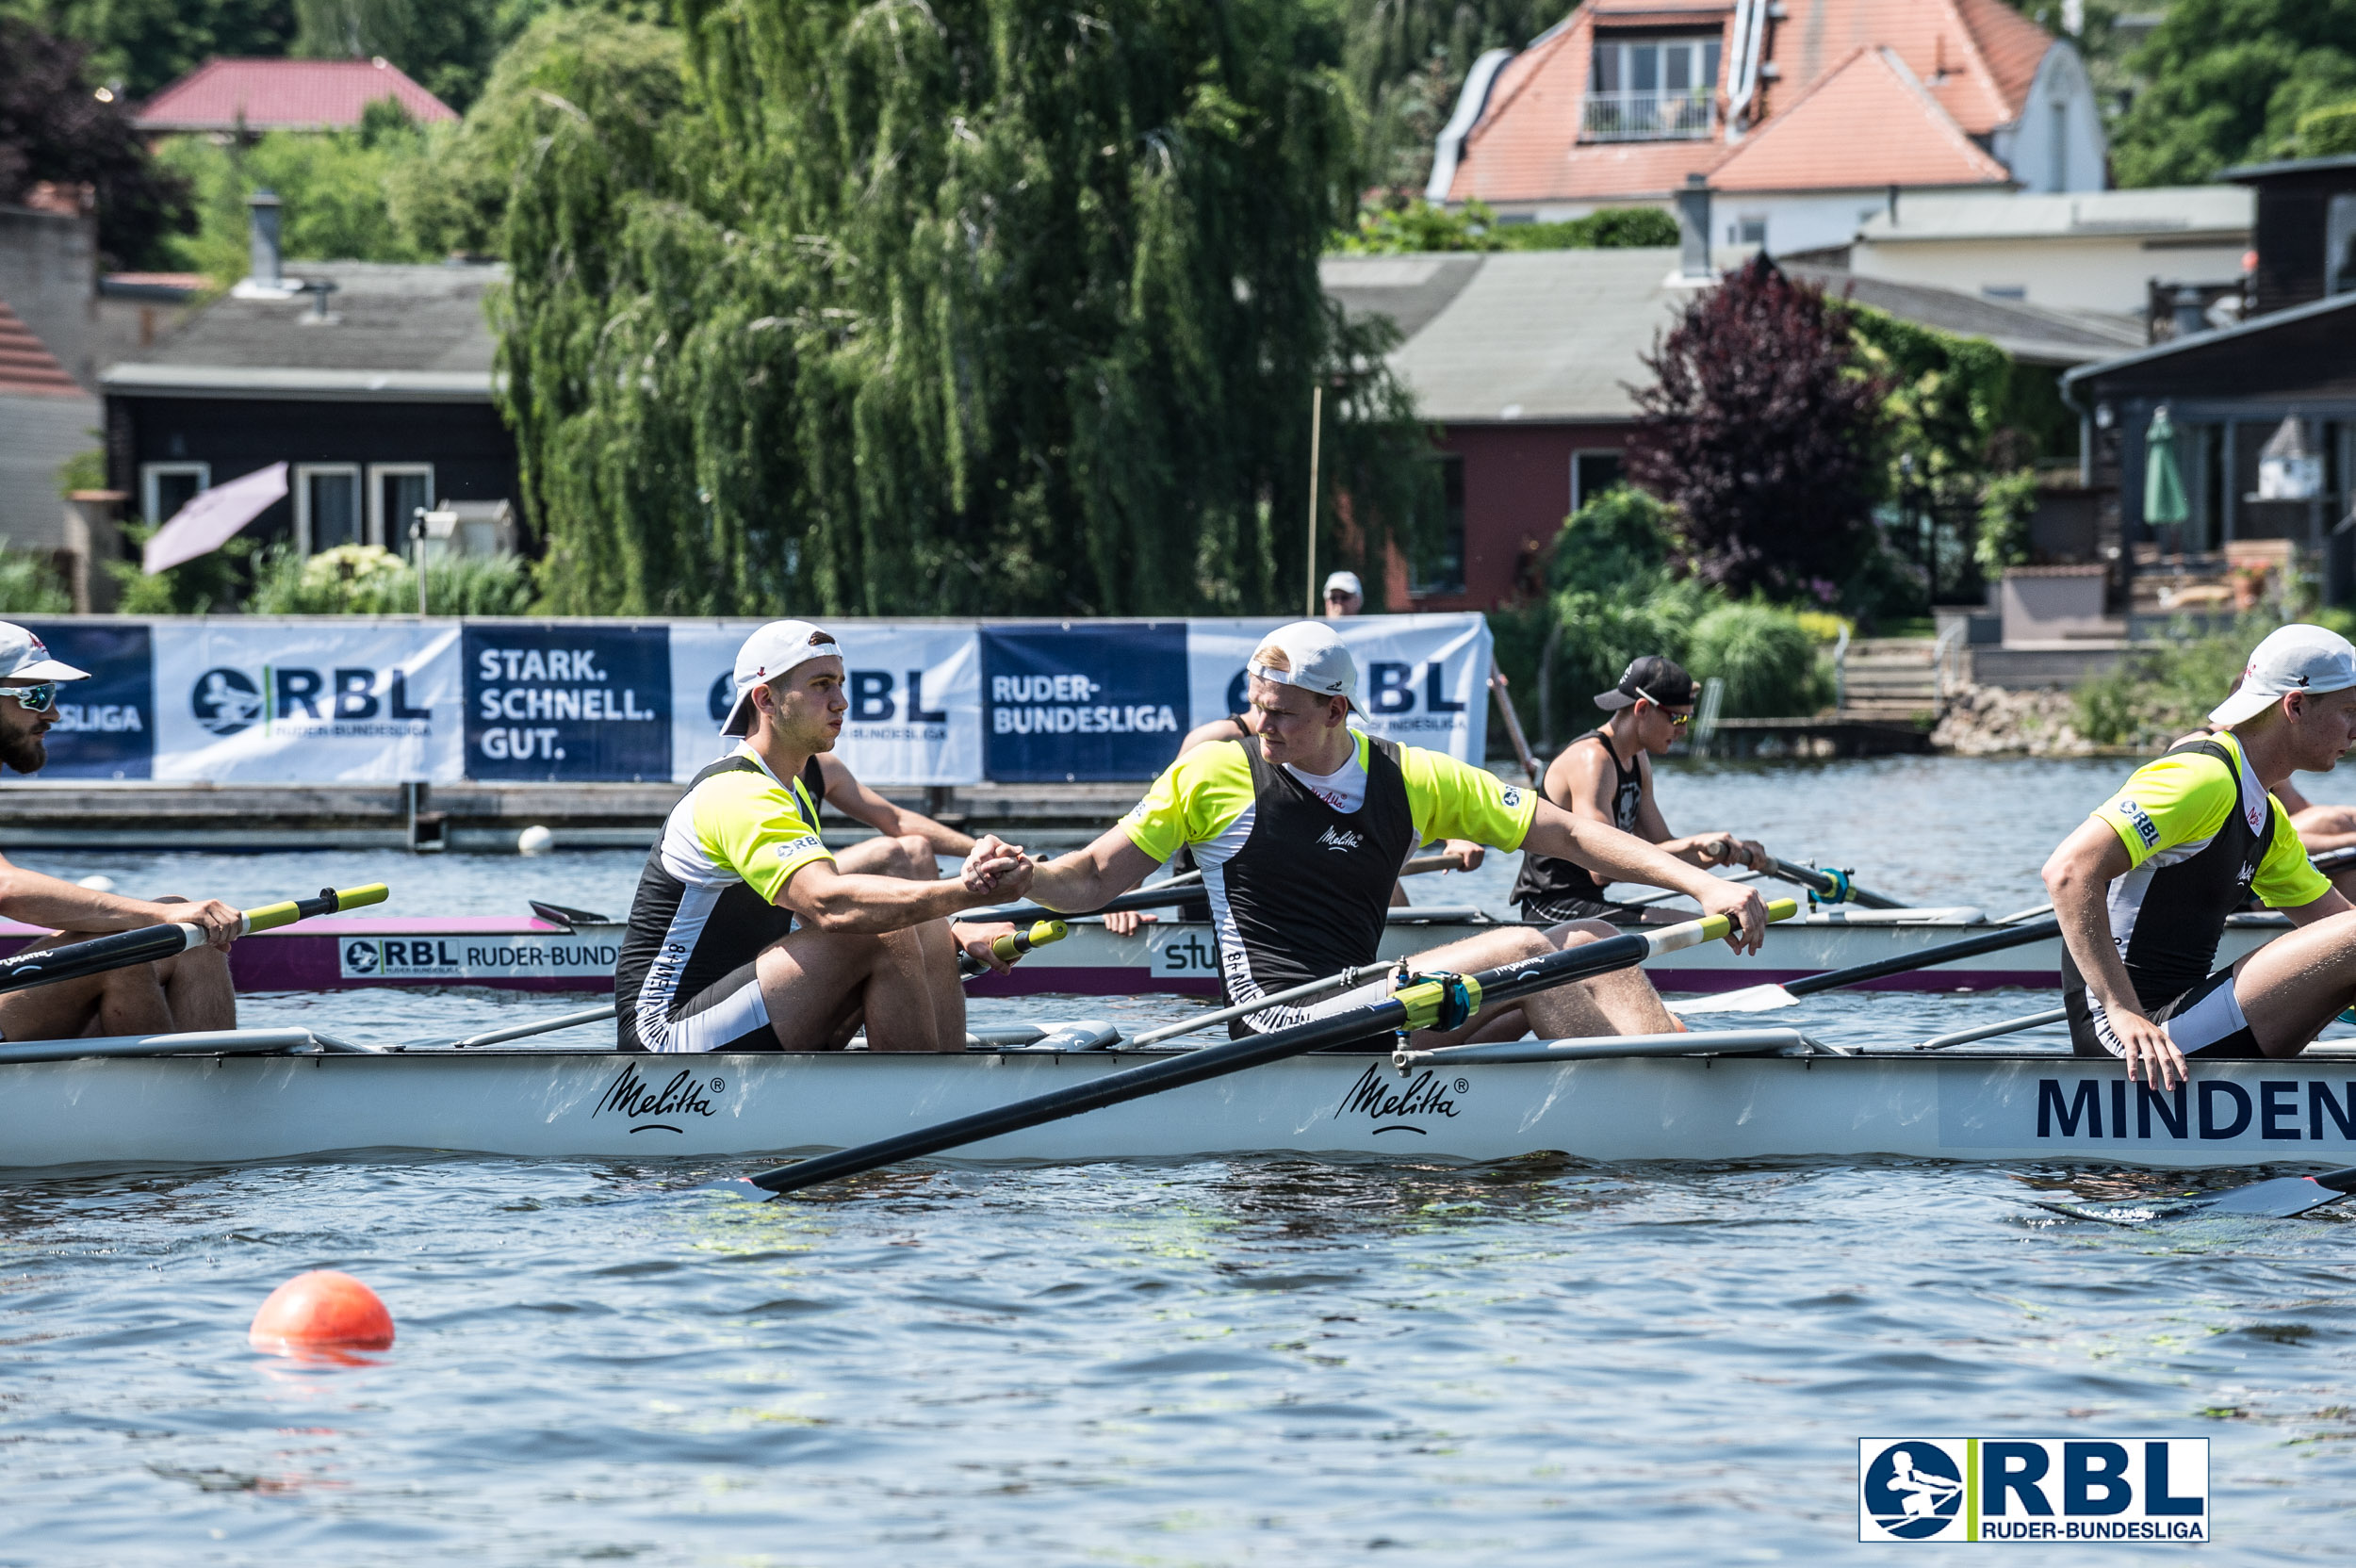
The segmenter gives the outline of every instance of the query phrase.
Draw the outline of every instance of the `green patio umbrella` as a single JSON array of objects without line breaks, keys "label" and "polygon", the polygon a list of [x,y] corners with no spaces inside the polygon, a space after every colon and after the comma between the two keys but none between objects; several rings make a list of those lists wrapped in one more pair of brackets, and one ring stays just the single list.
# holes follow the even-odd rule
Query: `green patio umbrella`
[{"label": "green patio umbrella", "polygon": [[2174,526],[2186,522],[2190,513],[2177,454],[2175,433],[2168,408],[2164,405],[2155,411],[2147,436],[2143,515],[2147,525]]}]

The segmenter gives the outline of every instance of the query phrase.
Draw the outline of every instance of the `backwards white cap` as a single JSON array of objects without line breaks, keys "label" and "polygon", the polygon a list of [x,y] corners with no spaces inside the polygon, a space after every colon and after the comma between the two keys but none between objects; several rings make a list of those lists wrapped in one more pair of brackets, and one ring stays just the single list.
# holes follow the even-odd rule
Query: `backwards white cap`
[{"label": "backwards white cap", "polygon": [[2238,688],[2209,714],[2211,724],[2228,727],[2251,719],[2291,692],[2325,693],[2356,687],[2356,647],[2339,634],[2313,624],[2291,624],[2273,631],[2254,648]]},{"label": "backwards white cap", "polygon": [[69,681],[90,678],[88,672],[53,659],[39,637],[26,629],[11,623],[0,622],[0,678],[34,681]]},{"label": "backwards white cap", "polygon": [[769,623],[756,629],[742,645],[734,664],[733,678],[735,697],[720,734],[725,737],[743,737],[750,732],[754,711],[749,694],[752,688],[765,684],[815,659],[841,656],[843,651],[830,633],[807,621],[785,620]]},{"label": "backwards white cap", "polygon": [[1301,621],[1280,627],[1267,635],[1252,654],[1248,668],[1249,675],[1274,682],[1295,686],[1323,696],[1341,695],[1355,708],[1356,672],[1354,661],[1338,634],[1324,621]]}]

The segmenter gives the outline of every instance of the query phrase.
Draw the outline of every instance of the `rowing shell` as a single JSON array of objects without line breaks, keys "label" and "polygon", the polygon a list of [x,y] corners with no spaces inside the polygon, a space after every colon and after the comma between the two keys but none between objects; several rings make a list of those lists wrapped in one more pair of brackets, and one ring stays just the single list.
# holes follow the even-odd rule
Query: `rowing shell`
[{"label": "rowing shell", "polygon": [[[422,919],[347,916],[315,919],[300,926],[241,939],[231,951],[232,976],[240,992],[322,991],[385,987],[477,987],[521,991],[609,993],[625,927],[617,923],[489,917]],[[1922,950],[1994,928],[1975,909],[1833,912],[1771,926],[1762,955],[1742,958],[1720,943],[1683,950],[1646,966],[1658,988],[1670,992],[1711,992],[1771,983]],[[1213,930],[1206,923],[1157,922],[1124,939],[1083,921],[1060,942],[1027,958],[1008,976],[986,975],[969,985],[973,995],[1217,995],[1219,972]],[[2059,987],[2058,939],[1873,981],[1873,988],[1947,991]],[[1379,953],[1383,960],[1410,956],[1496,928],[1497,923],[1469,907],[1396,908]],[[2237,917],[2226,933],[2219,960],[2229,964],[2287,927],[2280,916]],[[0,956],[16,951],[39,930],[0,922]]]},{"label": "rowing shell", "polygon": [[[1311,1054],[973,1145],[959,1158],[1073,1162],[1261,1153],[1483,1161],[1549,1152],[1602,1162],[1895,1156],[2003,1162],[2062,1160],[2163,1168],[2306,1161],[2356,1165],[2356,1055],[2200,1065],[2193,1084],[2165,1096],[2127,1083],[2117,1064],[2013,1050],[1934,1057],[1919,1054],[1677,1056],[1581,1060],[1432,1061],[1399,1069],[1386,1055]],[[202,1054],[75,1059],[0,1065],[0,1166],[265,1162],[356,1150],[433,1150],[515,1157],[776,1157],[878,1139],[1135,1066],[1151,1053],[1024,1050],[938,1055],[744,1054],[679,1058],[582,1051],[489,1050],[388,1054]],[[1811,1052],[1802,1037],[1780,1031],[1764,1048]],[[301,1031],[250,1032],[271,1049]]]}]

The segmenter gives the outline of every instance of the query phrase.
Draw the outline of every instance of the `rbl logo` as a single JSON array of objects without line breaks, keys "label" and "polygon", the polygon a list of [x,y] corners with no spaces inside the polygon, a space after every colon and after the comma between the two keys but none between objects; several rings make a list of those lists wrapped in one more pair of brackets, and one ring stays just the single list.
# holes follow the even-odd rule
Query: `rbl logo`
[{"label": "rbl logo", "polygon": [[381,671],[366,667],[339,667],[327,672],[303,667],[265,665],[259,684],[244,670],[221,665],[204,672],[190,690],[190,710],[199,726],[217,737],[232,736],[266,719],[281,723],[301,719],[319,723],[431,720],[431,708],[409,704],[406,670]]},{"label": "rbl logo", "polygon": [[2119,1542],[2187,1544],[2209,1541],[2207,1439],[2155,1438],[2089,1439],[1859,1439],[1859,1539],[1863,1542]]},{"label": "rbl logo", "polygon": [[[1447,694],[1444,664],[1435,661],[1418,666],[1405,662],[1375,661],[1366,665],[1366,679],[1356,701],[1370,715],[1402,714],[1416,710],[1419,685],[1422,711],[1437,714],[1463,712],[1467,704],[1450,699]],[[1249,687],[1248,671],[1238,670],[1227,688],[1227,712],[1244,712],[1248,700]]]},{"label": "rbl logo", "polygon": [[[886,671],[852,670],[846,674],[846,694],[849,699],[848,720],[858,723],[888,722],[902,716],[893,675]],[[906,671],[906,721],[914,724],[946,724],[948,715],[945,710],[925,710],[923,688],[924,671]],[[734,698],[733,673],[724,673],[715,679],[708,694],[708,710],[714,724],[725,723]]]}]

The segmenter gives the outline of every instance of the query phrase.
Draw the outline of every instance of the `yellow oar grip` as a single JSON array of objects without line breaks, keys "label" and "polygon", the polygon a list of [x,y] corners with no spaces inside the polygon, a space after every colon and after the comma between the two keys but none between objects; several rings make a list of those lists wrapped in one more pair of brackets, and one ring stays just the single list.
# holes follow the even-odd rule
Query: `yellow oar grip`
[{"label": "yellow oar grip", "polygon": [[[317,907],[305,908],[306,902],[315,905],[319,901],[285,901],[244,911],[244,930],[249,933],[280,927],[325,911]],[[390,895],[387,886],[380,883],[336,891],[335,908],[339,911],[384,902]]]},{"label": "yellow oar grip", "polygon": [[[1726,916],[1709,916],[1700,921],[1704,940],[1722,939],[1730,934],[1734,923]],[[1766,905],[1766,914],[1769,923],[1792,918],[1800,912],[1797,901],[1786,898],[1768,901]]]},{"label": "yellow oar grip", "polygon": [[[1412,1030],[1427,1030],[1439,1025],[1448,996],[1448,981],[1432,979],[1411,984],[1395,991],[1393,999],[1400,1003],[1407,1012],[1406,1024]],[[1474,976],[1464,975],[1448,977],[1462,985],[1466,1017],[1479,1012],[1481,1004],[1481,986]]]},{"label": "yellow oar grip", "polygon": [[992,944],[993,954],[1003,961],[1010,962],[1030,949],[1061,939],[1069,933],[1067,923],[1058,920],[1041,920],[1033,923],[1026,932],[1006,934],[995,939]]}]

